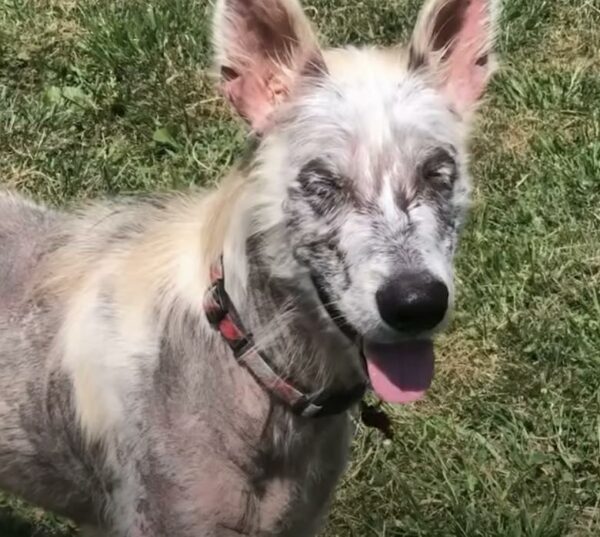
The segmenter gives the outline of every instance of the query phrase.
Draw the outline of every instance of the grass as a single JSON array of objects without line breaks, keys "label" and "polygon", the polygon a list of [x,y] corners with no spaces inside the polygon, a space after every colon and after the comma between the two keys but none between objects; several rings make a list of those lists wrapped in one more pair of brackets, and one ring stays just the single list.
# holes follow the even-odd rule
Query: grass
[{"label": "grass", "polygon": [[[459,306],[452,330],[439,342],[440,365],[430,398],[413,408],[394,410],[396,439],[390,444],[371,431],[361,430],[354,447],[354,462],[340,490],[325,534],[334,537],[448,537],[578,537],[600,535],[600,107],[600,6],[593,0],[504,0],[499,43],[503,66],[492,87],[474,137],[475,208],[458,259]],[[101,194],[174,188],[215,181],[233,161],[245,137],[213,92],[206,72],[209,56],[208,23],[211,7],[206,0],[78,0],[0,0],[0,182],[57,205]],[[420,3],[416,0],[310,0],[308,9],[329,43],[392,42],[406,37]],[[0,497],[0,536],[71,536],[71,526],[9,497]]]}]

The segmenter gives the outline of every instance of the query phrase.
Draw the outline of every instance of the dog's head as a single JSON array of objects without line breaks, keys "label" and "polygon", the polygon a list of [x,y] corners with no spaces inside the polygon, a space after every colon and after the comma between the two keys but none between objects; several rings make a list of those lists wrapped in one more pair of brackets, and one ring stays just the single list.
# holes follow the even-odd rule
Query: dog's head
[{"label": "dog's head", "polygon": [[278,252],[279,270],[302,283],[309,281],[331,316],[348,331],[363,336],[371,379],[379,394],[392,402],[416,399],[430,382],[433,366],[431,336],[445,324],[453,301],[452,258],[469,199],[466,141],[472,116],[492,72],[493,0],[429,0],[422,10],[410,43],[406,48],[321,50],[297,0],[220,0],[217,7],[215,40],[222,91],[262,141],[255,166],[264,183],[260,192],[264,206],[261,227],[282,229],[285,243]]}]

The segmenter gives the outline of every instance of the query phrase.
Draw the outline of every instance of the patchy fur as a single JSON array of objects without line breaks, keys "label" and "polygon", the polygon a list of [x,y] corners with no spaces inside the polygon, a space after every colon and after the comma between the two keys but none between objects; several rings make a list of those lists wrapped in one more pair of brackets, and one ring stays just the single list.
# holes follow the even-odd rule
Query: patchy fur
[{"label": "patchy fur", "polygon": [[[492,70],[481,56],[491,52],[492,8],[487,0],[429,0],[408,49],[351,48],[321,51],[297,0],[219,0],[214,38],[223,94],[255,132],[254,155],[214,190],[93,204],[71,213],[59,213],[8,194],[0,195],[0,487],[114,537],[261,535],[296,537],[315,536],[346,461],[351,431],[348,413],[321,419],[300,418],[269,397],[210,327],[201,308],[211,264],[223,254],[226,288],[260,349],[273,359],[275,368],[308,391],[347,389],[364,376],[358,349],[339,328],[341,318],[357,334],[380,342],[405,336],[383,320],[374,296],[404,270],[423,271],[449,291],[452,303],[452,258],[468,202],[467,148],[468,119]],[[419,336],[430,338],[444,322]]]}]

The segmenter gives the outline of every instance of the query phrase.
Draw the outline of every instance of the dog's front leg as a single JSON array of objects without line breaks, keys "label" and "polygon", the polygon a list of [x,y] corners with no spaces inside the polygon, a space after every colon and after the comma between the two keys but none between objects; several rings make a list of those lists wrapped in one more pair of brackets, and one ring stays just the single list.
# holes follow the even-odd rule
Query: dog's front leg
[{"label": "dog's front leg", "polygon": [[113,521],[112,530],[106,533],[92,533],[90,537],[236,537],[242,535],[260,535],[255,530],[259,530],[258,510],[259,506],[253,495],[248,492],[242,480],[229,479],[224,483],[228,471],[224,470],[217,476],[207,480],[205,475],[188,476],[184,470],[180,475],[167,475],[152,472],[141,477],[138,486],[114,492],[111,502],[113,508],[108,518]]}]

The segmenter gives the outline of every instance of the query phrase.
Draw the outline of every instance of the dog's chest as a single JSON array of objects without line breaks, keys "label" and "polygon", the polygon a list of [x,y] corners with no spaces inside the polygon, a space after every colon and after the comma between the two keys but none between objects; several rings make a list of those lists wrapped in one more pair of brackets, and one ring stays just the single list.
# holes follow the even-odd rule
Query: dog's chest
[{"label": "dog's chest", "polygon": [[[268,461],[259,469],[264,478],[264,487],[255,491],[259,500],[260,509],[259,534],[290,537],[308,537],[316,534],[327,508],[331,496],[347,462],[350,434],[348,419],[344,416],[331,419],[328,423],[317,424],[313,434],[307,434],[305,439],[292,440],[285,464],[279,467],[276,461]],[[272,477],[268,476],[272,468],[276,469]]]},{"label": "dog's chest", "polygon": [[[149,471],[144,487],[156,501],[153,506],[147,504],[164,533],[176,535],[248,535],[270,537],[311,537],[316,534],[332,493],[346,463],[349,440],[349,425],[345,417],[338,417],[306,430],[299,430],[295,439],[293,431],[287,430],[288,438],[274,438],[273,431],[268,432],[261,443],[246,443],[246,439],[230,433],[220,438],[219,444],[206,429],[194,441],[189,429],[182,431],[171,430],[169,436],[172,441],[163,442],[161,452],[148,455]],[[169,510],[163,511],[161,506],[169,506]]]}]

